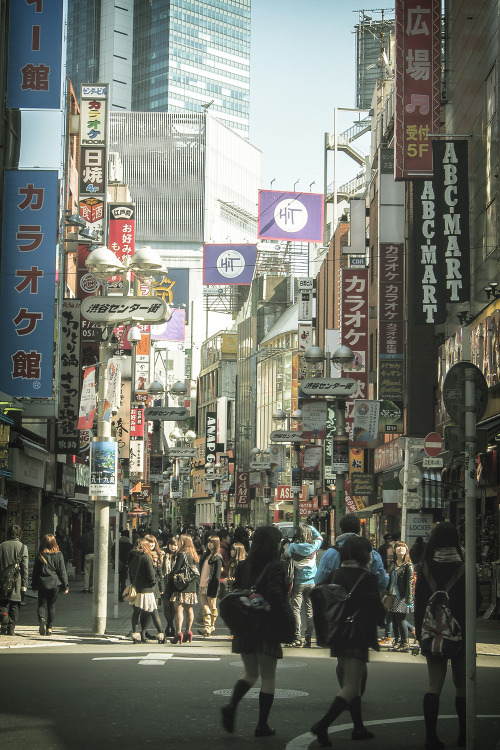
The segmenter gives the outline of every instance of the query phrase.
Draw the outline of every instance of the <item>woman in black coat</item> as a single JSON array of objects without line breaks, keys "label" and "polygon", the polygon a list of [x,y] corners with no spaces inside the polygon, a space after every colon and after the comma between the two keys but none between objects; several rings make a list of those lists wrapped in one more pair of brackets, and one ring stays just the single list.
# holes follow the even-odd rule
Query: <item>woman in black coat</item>
[{"label": "woman in black coat", "polygon": [[256,529],[248,557],[237,566],[234,589],[249,589],[258,582],[257,592],[268,602],[270,609],[269,623],[265,632],[257,634],[253,633],[243,637],[233,636],[232,652],[241,654],[245,670],[243,676],[235,683],[230,703],[222,708],[222,723],[227,732],[233,733],[236,708],[240,701],[261,675],[261,689],[259,695],[259,717],[255,733],[256,737],[270,736],[276,733],[268,724],[268,719],[274,698],[277,661],[283,657],[282,643],[288,642],[294,637],[295,621],[288,599],[284,565],[279,559],[281,539],[281,533],[276,526],[263,526]]},{"label": "woman in black coat", "polygon": [[68,591],[68,579],[63,555],[59,548],[55,536],[51,534],[45,534],[42,538],[39,550],[35,558],[32,575],[32,589],[38,592],[38,609],[39,631],[40,635],[51,635],[55,616],[55,606],[60,589],[67,595]]},{"label": "woman in black coat", "polygon": [[371,738],[375,736],[365,728],[362,721],[361,706],[362,681],[370,647],[378,652],[377,625],[383,626],[385,621],[385,609],[381,601],[377,579],[370,569],[372,547],[368,539],[354,535],[345,541],[340,550],[341,567],[333,572],[331,583],[340,584],[349,592],[354,591],[346,606],[346,617],[356,614],[356,641],[354,647],[345,647],[342,643],[336,644],[331,650],[331,655],[336,656],[343,673],[343,685],[326,713],[319,722],[313,725],[311,732],[316,735],[320,746],[331,746],[327,732],[330,725],[345,709],[349,708],[354,726],[352,733],[352,739],[358,740]]},{"label": "woman in black coat", "polygon": [[200,560],[199,567],[200,571],[199,594],[201,609],[201,613],[203,620],[203,629],[197,632],[207,638],[215,631],[215,623],[218,615],[217,604],[217,598],[220,586],[220,580],[223,562],[220,552],[220,540],[218,536],[210,536],[207,543],[207,548]]},{"label": "woman in black coat", "polygon": [[[130,581],[137,591],[137,595],[133,603],[132,624],[132,641],[137,642],[147,642],[146,629],[151,616],[156,629],[158,642],[163,644],[165,637],[157,607],[157,573],[153,563],[150,543],[145,540],[138,538],[128,557],[128,564]],[[138,627],[140,621],[140,632]]]},{"label": "woman in black coat", "polygon": [[[451,522],[441,522],[433,530],[425,549],[415,588],[415,628],[417,640],[422,641],[422,626],[427,602],[434,591],[444,589],[454,576],[455,581],[448,592],[450,611],[460,626],[462,633],[462,643],[465,643],[466,611],[464,558],[457,529]],[[425,643],[422,652],[427,661],[428,687],[423,699],[423,710],[426,729],[426,750],[435,750],[445,747],[437,736],[437,722],[440,696],[446,675],[448,662],[447,657],[425,654]],[[466,747],[466,687],[465,648],[462,644],[461,650],[450,660],[456,693],[455,703],[459,724],[458,747]],[[476,613],[480,602],[480,591],[477,585]]]}]

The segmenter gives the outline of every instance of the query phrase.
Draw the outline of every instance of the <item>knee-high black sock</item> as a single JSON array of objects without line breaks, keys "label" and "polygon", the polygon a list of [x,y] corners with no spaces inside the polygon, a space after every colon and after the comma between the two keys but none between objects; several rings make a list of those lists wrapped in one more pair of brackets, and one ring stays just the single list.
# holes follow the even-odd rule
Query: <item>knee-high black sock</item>
[{"label": "knee-high black sock", "polygon": [[455,701],[455,705],[458,718],[459,726],[459,733],[457,743],[458,747],[466,747],[466,698],[462,697],[456,696]]},{"label": "knee-high black sock", "polygon": [[237,705],[252,686],[244,680],[240,679],[235,684],[232,695],[230,701],[230,705],[236,707]]},{"label": "knee-high black sock", "polygon": [[267,693],[260,691],[259,694],[259,711],[258,726],[266,726],[268,721],[269,714],[274,700],[274,694]]},{"label": "knee-high black sock", "polygon": [[321,726],[326,728],[348,707],[348,703],[344,699],[337,695],[326,713],[320,721]]},{"label": "knee-high black sock", "polygon": [[349,708],[350,712],[353,723],[354,729],[359,730],[364,729],[361,710],[361,696],[358,696],[350,701]]},{"label": "knee-high black sock", "polygon": [[429,693],[425,693],[423,700],[423,709],[427,740],[433,740],[437,739],[437,722],[439,711],[439,695]]}]

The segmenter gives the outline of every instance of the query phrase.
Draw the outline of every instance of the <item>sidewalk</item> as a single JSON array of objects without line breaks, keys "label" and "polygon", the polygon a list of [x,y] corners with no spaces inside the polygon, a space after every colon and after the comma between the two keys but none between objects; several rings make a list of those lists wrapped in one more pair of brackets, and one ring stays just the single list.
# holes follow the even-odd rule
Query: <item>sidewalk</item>
[{"label": "sidewalk", "polygon": [[[68,595],[60,594],[57,601],[53,636],[40,636],[38,629],[37,606],[36,593],[29,591],[25,599],[25,605],[21,607],[20,618],[14,636],[0,636],[0,650],[27,647],[37,647],[58,644],[73,644],[82,639],[89,643],[89,638],[95,642],[114,640],[130,640],[132,607],[125,602],[118,603],[118,617],[114,618],[115,606],[113,591],[113,579],[110,575],[108,591],[107,628],[105,636],[95,636],[92,632],[92,594],[81,593],[83,586],[83,575],[78,575],[71,581]],[[477,655],[500,655],[500,620],[485,620],[481,617],[476,620]],[[217,635],[209,639],[204,639],[195,633],[194,638],[201,643],[213,643],[221,639],[226,640],[229,634],[220,617],[217,622]],[[160,609],[160,616],[164,624],[163,613]],[[154,627],[150,627],[150,632],[154,634]]]}]

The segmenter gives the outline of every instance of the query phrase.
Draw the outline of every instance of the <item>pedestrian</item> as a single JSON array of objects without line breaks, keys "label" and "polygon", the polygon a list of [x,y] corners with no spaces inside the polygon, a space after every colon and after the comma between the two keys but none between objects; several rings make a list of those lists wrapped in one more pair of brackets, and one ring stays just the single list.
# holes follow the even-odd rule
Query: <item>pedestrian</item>
[{"label": "pedestrian", "polygon": [[7,527],[6,541],[0,544],[0,578],[12,564],[19,563],[19,571],[15,579],[13,588],[7,596],[0,594],[0,633],[11,636],[15,635],[15,627],[19,619],[20,606],[28,586],[28,548],[20,541],[21,533],[20,525],[14,524]]},{"label": "pedestrian", "polygon": [[422,536],[417,536],[414,543],[410,549],[410,557],[415,569],[418,575],[422,561],[425,549],[425,544],[424,540]]},{"label": "pedestrian", "polygon": [[394,642],[391,651],[408,652],[408,633],[409,627],[406,619],[407,613],[413,609],[413,569],[407,544],[398,540],[395,544],[395,552],[391,567],[387,592],[392,598],[390,610],[394,632]]},{"label": "pedestrian", "polygon": [[[392,564],[394,552],[394,543],[392,535],[386,532],[383,537],[384,541],[382,545],[379,546],[378,551],[381,557],[386,572],[389,573]],[[392,615],[389,609],[386,609],[386,614],[384,630],[384,636],[379,641],[379,645],[393,645],[393,630]]]},{"label": "pedestrian", "polygon": [[171,574],[175,563],[176,557],[179,547],[179,541],[175,536],[170,536],[167,540],[164,548],[163,569],[164,591],[162,595],[163,609],[164,615],[166,622],[165,633],[165,637],[168,638],[175,636],[175,613],[174,604],[171,600],[171,595],[174,590],[173,584],[171,578]]},{"label": "pedestrian", "polygon": [[[359,535],[360,531],[360,520],[355,514],[349,514],[342,517],[339,524],[341,533],[336,539],[335,544],[322,555],[315,578],[315,585],[328,582],[334,570],[340,567],[340,550],[345,541],[354,535]],[[380,554],[372,548],[370,567],[371,572],[376,576],[381,594],[385,591],[388,583],[389,578],[384,568]]]},{"label": "pedestrian", "polygon": [[270,621],[266,629],[261,633],[251,633],[243,637],[234,636],[232,642],[232,652],[241,654],[244,667],[244,675],[235,683],[229,704],[222,708],[222,723],[225,730],[232,733],[234,729],[235,715],[238,704],[260,676],[261,684],[259,695],[259,714],[254,736],[261,737],[275,735],[277,731],[269,726],[268,720],[274,699],[276,676],[277,660],[283,658],[282,643],[293,637],[294,627],[294,618],[288,601],[283,562],[279,559],[281,536],[279,529],[273,525],[258,527],[253,534],[251,547],[247,558],[238,565],[235,578],[235,589],[249,589],[259,580],[259,592],[270,606]]},{"label": "pedestrian", "polygon": [[285,553],[293,560],[294,569],[293,584],[290,598],[290,602],[295,619],[296,626],[295,631],[295,640],[291,643],[292,647],[302,648],[302,627],[301,612],[303,602],[305,606],[305,627],[304,646],[310,649],[314,627],[312,606],[310,598],[310,594],[315,584],[315,576],[317,571],[316,556],[318,550],[323,542],[323,538],[313,525],[300,524]]},{"label": "pedestrian", "polygon": [[207,544],[207,549],[201,558],[199,564],[200,573],[199,590],[199,595],[203,621],[203,629],[197,632],[207,638],[215,631],[215,623],[218,615],[217,604],[217,598],[220,586],[220,580],[223,561],[220,552],[220,540],[218,536],[214,535],[209,538]]},{"label": "pedestrian", "polygon": [[[462,646],[456,655],[450,658],[455,694],[455,706],[459,724],[458,747],[466,747],[466,677],[465,660],[466,612],[465,574],[456,576],[464,569],[464,557],[457,528],[451,522],[445,521],[435,526],[427,543],[423,557],[421,571],[417,578],[415,593],[415,624],[416,636],[422,647],[422,625],[428,600],[436,590],[444,590],[453,575],[457,579],[448,592],[450,611],[460,627],[462,636]],[[440,696],[446,676],[449,658],[428,654],[423,647],[422,652],[426,658],[428,683],[423,699],[423,710],[426,732],[425,750],[437,750],[446,746],[437,738],[437,722],[439,711]],[[477,586],[475,607],[478,612],[481,598],[479,586]],[[473,602],[466,605],[473,606]]]},{"label": "pedestrian", "polygon": [[221,577],[220,598],[224,598],[227,592],[226,586],[224,582],[227,579],[230,560],[230,549],[232,540],[228,529],[223,529],[218,535],[220,539],[220,553],[223,563],[221,573]]},{"label": "pedestrian", "polygon": [[247,554],[249,550],[249,534],[247,528],[241,526],[236,527],[232,536],[232,547],[236,543],[243,545]]},{"label": "pedestrian", "polygon": [[[129,554],[132,548],[132,543],[130,539],[130,533],[128,529],[121,529],[120,536],[118,542],[118,555],[119,559],[118,566],[118,576],[119,582],[118,591],[119,595],[118,598],[120,602],[123,601],[123,592],[127,584],[128,568],[127,562]],[[115,556],[115,543],[112,544],[111,551],[111,558],[114,566]]]},{"label": "pedestrian", "polygon": [[[174,576],[187,566],[195,568],[199,561],[199,557],[194,547],[192,538],[188,535],[181,535],[179,542],[179,548],[174,566],[171,574],[173,589],[171,596],[171,600],[174,604],[175,614],[175,634],[171,641],[172,644],[183,643],[184,640],[190,643],[193,637],[192,628],[194,617],[194,613],[193,606],[198,602],[198,598],[197,594],[199,582],[199,577],[192,580],[181,590],[176,587]],[[186,628],[184,634],[182,631],[185,613],[186,615]]]},{"label": "pedestrian", "polygon": [[79,542],[79,547],[84,558],[84,587],[81,592],[84,593],[92,593],[91,576],[93,576],[94,544],[94,529],[90,525],[85,528],[85,530]]},{"label": "pedestrian", "polygon": [[52,630],[55,618],[55,611],[56,603],[59,592],[68,593],[68,579],[63,555],[58,545],[56,537],[51,534],[46,534],[42,537],[39,549],[34,561],[31,586],[33,591],[38,591],[38,611],[39,631],[40,635],[52,636]]},{"label": "pedestrian", "polygon": [[230,561],[228,571],[228,577],[223,582],[225,585],[228,592],[233,591],[238,563],[246,559],[247,555],[246,549],[243,543],[237,542],[231,546],[230,555]]},{"label": "pedestrian", "polygon": [[151,547],[151,543],[140,537],[129,554],[128,562],[131,584],[135,587],[137,594],[132,604],[133,608],[132,619],[132,641],[137,642],[148,642],[146,635],[148,623],[152,619],[157,631],[157,639],[159,643],[164,643],[165,637],[157,607],[157,597],[155,592],[157,585],[157,574],[153,562]]},{"label": "pedestrian", "polygon": [[73,547],[72,542],[66,529],[58,525],[55,532],[55,536],[60,552],[62,553],[65,566],[67,566],[69,560],[73,558]]},{"label": "pedestrian", "polygon": [[372,547],[368,540],[353,533],[350,538],[344,541],[340,551],[341,565],[333,574],[331,583],[340,584],[349,592],[354,589],[353,593],[346,606],[346,616],[355,616],[355,634],[354,645],[345,646],[341,643],[331,648],[331,656],[336,656],[343,674],[343,685],[325,714],[311,729],[321,746],[331,746],[328,736],[328,726],[348,707],[353,721],[352,740],[372,739],[374,735],[365,728],[362,718],[361,705],[362,683],[365,675],[369,649],[379,650],[377,639],[377,625],[383,624],[386,615],[381,601],[377,578],[370,570]]}]

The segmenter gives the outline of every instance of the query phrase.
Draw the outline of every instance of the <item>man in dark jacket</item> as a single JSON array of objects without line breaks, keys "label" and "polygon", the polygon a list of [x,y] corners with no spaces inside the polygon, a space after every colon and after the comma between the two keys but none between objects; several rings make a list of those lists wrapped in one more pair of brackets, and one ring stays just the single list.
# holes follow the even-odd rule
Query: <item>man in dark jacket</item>
[{"label": "man in dark jacket", "polygon": [[[122,529],[118,542],[119,570],[118,568],[119,586],[119,601],[123,601],[123,592],[127,584],[128,566],[127,562],[128,556],[132,549],[132,543],[130,539],[130,534],[128,529]],[[111,556],[113,564],[115,559],[115,543],[113,543],[111,550]]]},{"label": "man in dark jacket", "polygon": [[0,575],[11,565],[18,561],[20,565],[19,570],[12,590],[8,597],[0,600],[0,620],[1,634],[15,635],[15,627],[19,617],[20,605],[28,586],[28,548],[20,541],[21,531],[19,525],[10,525],[7,531],[7,540],[0,545]]}]

